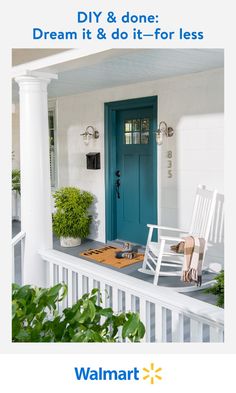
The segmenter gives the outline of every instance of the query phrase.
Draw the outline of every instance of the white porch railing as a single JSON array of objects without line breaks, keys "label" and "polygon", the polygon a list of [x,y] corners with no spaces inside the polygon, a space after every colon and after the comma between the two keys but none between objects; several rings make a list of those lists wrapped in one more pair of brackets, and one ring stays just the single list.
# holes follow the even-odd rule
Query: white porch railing
[{"label": "white porch railing", "polygon": [[130,276],[115,271],[60,252],[55,250],[49,250],[40,252],[42,259],[48,263],[48,286],[64,281],[68,286],[68,295],[64,302],[63,307],[71,306],[74,303],[85,293],[90,291],[94,288],[99,288],[105,298],[104,305],[112,307],[115,312],[126,311],[130,311],[139,312],[141,319],[145,325],[146,329],[144,341],[149,342],[223,342],[224,330],[224,311],[217,307],[175,292],[170,289],[156,286]]},{"label": "white porch railing", "polygon": [[[16,235],[12,240],[12,282],[14,283],[17,281],[18,284],[22,284],[23,282],[24,252],[25,246],[25,236],[26,236],[25,232],[22,231]],[[20,247],[17,257],[16,256],[16,247]],[[15,259],[18,258],[18,260]]]}]

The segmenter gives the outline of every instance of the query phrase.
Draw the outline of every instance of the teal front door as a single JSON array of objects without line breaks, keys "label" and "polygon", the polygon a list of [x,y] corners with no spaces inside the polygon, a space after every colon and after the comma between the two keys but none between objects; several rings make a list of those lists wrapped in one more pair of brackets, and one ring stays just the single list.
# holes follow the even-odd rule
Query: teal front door
[{"label": "teal front door", "polygon": [[110,150],[111,166],[108,170],[110,178],[110,188],[108,191],[112,200],[110,219],[113,225],[109,240],[117,239],[143,245],[146,244],[148,230],[147,229],[147,223],[157,224],[157,165],[155,133],[156,129],[156,96],[155,100],[150,102],[144,99],[123,101],[119,109],[119,102],[116,109],[111,112],[111,123],[109,129],[113,128],[113,139],[110,138]]}]

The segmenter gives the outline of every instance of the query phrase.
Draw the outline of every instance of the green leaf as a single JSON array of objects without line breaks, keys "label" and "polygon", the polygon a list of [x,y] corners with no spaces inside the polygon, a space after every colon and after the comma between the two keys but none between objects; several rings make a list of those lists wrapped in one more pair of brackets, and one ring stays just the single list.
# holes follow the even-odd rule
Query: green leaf
[{"label": "green leaf", "polygon": [[16,314],[17,309],[17,305],[15,301],[13,301],[12,304],[12,318],[13,320]]},{"label": "green leaf", "polygon": [[50,297],[54,297],[59,295],[60,291],[62,288],[62,284],[60,283],[52,287],[48,290],[48,296]]},{"label": "green leaf", "polygon": [[100,308],[98,311],[99,315],[106,317],[109,317],[113,315],[113,312],[111,308]]},{"label": "green leaf", "polygon": [[86,333],[80,332],[78,333],[77,333],[72,337],[71,341],[74,342],[85,342],[86,338]]},{"label": "green leaf", "polygon": [[130,315],[128,319],[125,323],[122,330],[122,337],[125,338],[130,336],[135,336],[135,335],[137,332],[138,326],[139,328],[139,324],[140,318],[139,320],[139,315],[135,313],[134,313]]},{"label": "green leaf", "polygon": [[99,289],[97,288],[93,288],[91,292],[92,295],[99,293]]},{"label": "green leaf", "polygon": [[138,338],[140,339],[144,337],[146,329],[145,328],[144,324],[140,321],[139,320],[138,333]]},{"label": "green leaf", "polygon": [[216,305],[223,308],[224,306],[224,270],[222,270],[215,278],[215,284],[211,287],[205,290],[206,293],[211,293],[217,296],[217,300]]},{"label": "green leaf", "polygon": [[[114,315],[112,308],[103,308],[97,304],[97,294],[102,295],[97,288],[90,293],[85,294],[71,307],[67,307],[59,314],[57,310],[58,303],[65,295],[67,288],[65,284],[58,284],[50,288],[37,288],[29,286],[22,286],[12,285],[12,338],[13,342],[110,342],[116,342],[118,329],[121,325],[123,328],[122,333],[123,337],[127,337],[132,342],[138,342],[143,336],[145,332],[145,328],[139,318],[139,315],[134,313],[122,313]],[[105,322],[101,325],[101,316],[105,317]]]},{"label": "green leaf", "polygon": [[30,333],[28,329],[21,329],[16,336],[16,340],[22,342],[27,342],[29,341],[31,337]]},{"label": "green leaf", "polygon": [[95,317],[96,313],[96,309],[94,304],[92,303],[94,302],[89,301],[88,304],[89,318],[90,316],[91,321],[93,321]]}]

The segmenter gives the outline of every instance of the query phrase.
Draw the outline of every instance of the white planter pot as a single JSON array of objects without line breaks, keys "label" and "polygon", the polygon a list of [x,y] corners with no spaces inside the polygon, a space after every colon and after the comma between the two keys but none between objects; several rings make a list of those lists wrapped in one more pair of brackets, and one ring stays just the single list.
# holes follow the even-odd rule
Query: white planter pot
[{"label": "white planter pot", "polygon": [[61,247],[75,247],[80,245],[81,243],[81,238],[65,237],[60,237],[60,243]]}]

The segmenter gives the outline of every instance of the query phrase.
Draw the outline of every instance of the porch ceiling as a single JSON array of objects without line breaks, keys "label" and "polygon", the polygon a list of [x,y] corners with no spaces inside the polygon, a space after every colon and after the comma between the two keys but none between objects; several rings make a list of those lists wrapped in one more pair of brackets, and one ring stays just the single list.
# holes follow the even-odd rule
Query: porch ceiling
[{"label": "porch ceiling", "polygon": [[[224,54],[223,49],[113,49],[76,58],[76,50],[66,51],[66,57],[63,62],[63,54],[59,54],[52,57],[52,62],[48,56],[46,63],[42,60],[29,63],[24,65],[26,69],[49,72],[58,73],[58,80],[51,82],[49,86],[49,97],[54,97],[81,93],[104,88],[111,88],[117,86],[166,78],[181,75],[194,73],[216,68],[223,67],[224,63]],[[13,99],[16,100],[18,96],[18,88],[13,80]],[[74,55],[71,57],[69,51]]]}]

